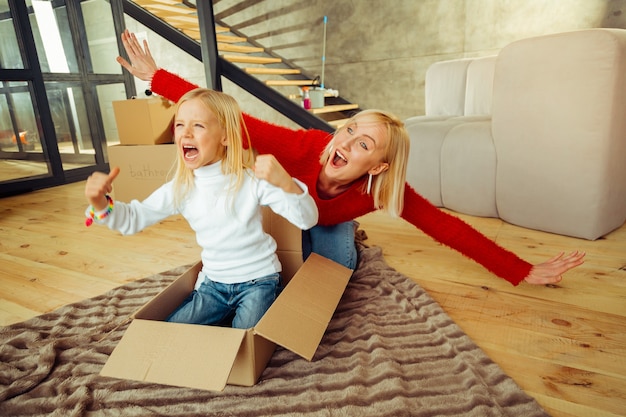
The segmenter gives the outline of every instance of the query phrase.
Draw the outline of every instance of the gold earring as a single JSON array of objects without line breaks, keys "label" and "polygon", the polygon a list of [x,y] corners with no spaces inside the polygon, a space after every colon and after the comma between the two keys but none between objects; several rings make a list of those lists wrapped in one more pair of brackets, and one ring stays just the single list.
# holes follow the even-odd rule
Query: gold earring
[{"label": "gold earring", "polygon": [[369,174],[367,185],[367,194],[369,194],[371,193],[372,179],[372,174]]}]

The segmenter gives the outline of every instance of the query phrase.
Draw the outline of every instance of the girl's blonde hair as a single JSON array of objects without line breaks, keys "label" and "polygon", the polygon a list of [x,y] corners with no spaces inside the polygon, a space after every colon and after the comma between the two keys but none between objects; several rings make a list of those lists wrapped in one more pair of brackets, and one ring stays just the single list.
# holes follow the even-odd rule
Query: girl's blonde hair
[{"label": "girl's blonde hair", "polygon": [[[200,99],[205,106],[214,114],[227,139],[227,144],[221,152],[222,170],[225,175],[232,174],[233,180],[229,191],[235,192],[239,190],[247,169],[252,168],[253,161],[244,149],[244,135],[249,150],[251,147],[250,138],[245,125],[240,107],[234,98],[224,93],[204,88],[197,88],[186,93],[179,100],[176,107],[176,115],[182,103],[194,99]],[[194,188],[194,172],[186,167],[181,150],[179,148],[173,180],[176,207],[180,206],[189,192]]]},{"label": "girl's blonde hair", "polygon": [[[382,210],[393,217],[399,217],[403,211],[407,164],[410,147],[410,141],[408,133],[403,122],[393,114],[381,110],[371,109],[359,112],[350,119],[340,128],[335,132],[335,136],[344,129],[366,116],[385,126],[387,134],[387,141],[385,149],[385,156],[381,162],[386,162],[389,166],[387,170],[372,177],[372,192],[375,208]],[[320,162],[324,165],[331,156],[333,145],[332,139],[320,155]],[[364,191],[365,193],[368,175],[366,173],[364,181]]]}]

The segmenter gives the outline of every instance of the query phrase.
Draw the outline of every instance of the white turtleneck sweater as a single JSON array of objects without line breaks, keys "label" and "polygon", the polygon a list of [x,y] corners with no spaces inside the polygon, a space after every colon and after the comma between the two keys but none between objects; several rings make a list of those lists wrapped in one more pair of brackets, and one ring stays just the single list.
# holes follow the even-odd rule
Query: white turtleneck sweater
[{"label": "white turtleneck sweater", "polygon": [[298,180],[294,179],[304,192],[300,194],[288,193],[277,187],[255,177],[253,172],[248,172],[239,192],[228,191],[230,177],[223,175],[220,162],[194,170],[195,186],[179,208],[174,207],[173,181],[163,185],[143,201],[134,200],[129,203],[115,202],[112,213],[99,222],[125,235],[133,234],[172,215],[181,213],[196,233],[197,242],[202,249],[201,255],[203,269],[196,283],[197,289],[205,277],[218,282],[231,284],[244,282],[281,271],[282,267],[276,254],[276,244],[273,238],[263,231],[262,223],[261,206],[269,206],[272,210],[303,230],[314,227],[318,219],[318,210],[306,186]]}]

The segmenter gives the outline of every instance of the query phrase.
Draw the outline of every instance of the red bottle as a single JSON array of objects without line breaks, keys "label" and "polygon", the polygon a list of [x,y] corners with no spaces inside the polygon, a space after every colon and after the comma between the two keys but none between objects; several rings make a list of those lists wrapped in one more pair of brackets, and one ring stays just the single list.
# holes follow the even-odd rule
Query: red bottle
[{"label": "red bottle", "polygon": [[311,109],[311,102],[309,94],[309,89],[308,87],[304,87],[302,88],[303,92],[303,105],[304,109],[309,110]]}]

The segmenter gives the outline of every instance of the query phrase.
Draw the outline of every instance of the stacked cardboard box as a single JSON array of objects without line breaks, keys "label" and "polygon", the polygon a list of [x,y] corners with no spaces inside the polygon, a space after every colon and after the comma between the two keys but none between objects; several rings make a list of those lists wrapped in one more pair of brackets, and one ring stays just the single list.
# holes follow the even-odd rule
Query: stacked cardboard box
[{"label": "stacked cardboard box", "polygon": [[118,131],[120,145],[108,146],[109,167],[120,167],[120,173],[114,183],[113,197],[117,200],[128,202],[133,199],[142,200],[158,187],[166,182],[176,157],[176,149],[173,143],[173,132],[172,128],[175,106],[170,102],[162,98],[149,98],[145,99],[132,99],[112,102]]}]

